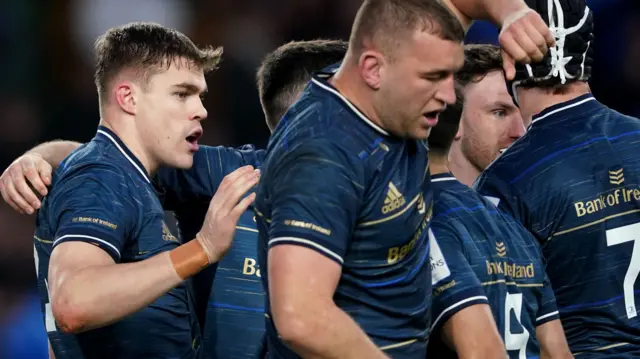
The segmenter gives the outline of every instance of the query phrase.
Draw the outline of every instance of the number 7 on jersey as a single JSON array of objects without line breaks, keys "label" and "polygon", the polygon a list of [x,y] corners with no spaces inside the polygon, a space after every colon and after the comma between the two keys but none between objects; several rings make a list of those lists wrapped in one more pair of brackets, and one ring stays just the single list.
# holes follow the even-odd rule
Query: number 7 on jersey
[{"label": "number 7 on jersey", "polygon": [[637,241],[640,239],[640,223],[635,223],[606,231],[607,242],[607,246],[612,246],[623,243],[634,241],[630,263],[624,278],[623,285],[624,301],[628,320],[637,316],[637,311],[635,301],[634,285],[640,272],[640,246]]}]

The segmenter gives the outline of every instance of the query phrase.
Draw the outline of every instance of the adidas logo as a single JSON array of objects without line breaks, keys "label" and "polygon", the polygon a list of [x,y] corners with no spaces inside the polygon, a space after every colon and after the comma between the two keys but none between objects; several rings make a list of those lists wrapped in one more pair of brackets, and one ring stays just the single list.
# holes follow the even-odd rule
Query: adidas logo
[{"label": "adidas logo", "polygon": [[614,185],[619,185],[623,183],[624,183],[624,176],[623,169],[621,168],[619,169],[614,171],[610,170],[608,171],[610,183]]},{"label": "adidas logo", "polygon": [[386,214],[399,208],[404,205],[406,201],[404,197],[398,190],[392,182],[389,182],[389,188],[384,202],[384,206],[382,208],[382,214]]},{"label": "adidas logo", "polygon": [[506,247],[504,244],[504,242],[497,242],[496,245],[497,254],[499,257],[503,257],[506,256]]}]

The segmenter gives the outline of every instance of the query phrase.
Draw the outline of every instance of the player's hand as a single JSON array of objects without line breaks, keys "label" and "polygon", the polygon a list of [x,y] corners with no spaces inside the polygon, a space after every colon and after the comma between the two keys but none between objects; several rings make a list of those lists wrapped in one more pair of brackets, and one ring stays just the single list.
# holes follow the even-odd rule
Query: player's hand
[{"label": "player's hand", "polygon": [[503,23],[499,38],[502,49],[503,64],[507,80],[512,80],[515,75],[515,61],[522,63],[528,63],[541,61],[548,50],[549,47],[555,45],[555,39],[549,28],[537,12],[529,8],[526,8],[515,12],[506,17]]},{"label": "player's hand", "polygon": [[35,192],[36,190],[42,197],[48,194],[47,186],[51,184],[52,167],[40,155],[27,153],[14,161],[4,172],[0,178],[0,192],[4,200],[13,208],[20,213],[24,213],[33,214],[35,210],[40,208],[41,202]]},{"label": "player's hand", "polygon": [[207,253],[210,263],[214,263],[221,259],[230,247],[236,230],[236,224],[240,217],[254,200],[256,195],[253,193],[243,198],[248,191],[258,183],[260,175],[259,170],[255,170],[252,166],[246,166],[240,168],[226,176],[221,183],[211,202],[202,227],[196,237]]}]

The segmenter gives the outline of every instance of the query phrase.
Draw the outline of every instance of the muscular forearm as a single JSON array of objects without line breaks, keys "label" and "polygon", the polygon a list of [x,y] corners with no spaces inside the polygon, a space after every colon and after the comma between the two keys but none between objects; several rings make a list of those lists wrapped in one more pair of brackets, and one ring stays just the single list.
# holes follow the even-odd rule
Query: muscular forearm
[{"label": "muscular forearm", "polygon": [[321,359],[332,358],[388,358],[371,340],[350,316],[333,304],[328,304],[322,309],[321,305],[315,306],[315,310],[309,310],[311,305],[306,306],[307,314],[301,315],[297,318],[287,318],[278,330],[283,339],[296,353],[305,358]]},{"label": "muscular forearm", "polygon": [[140,262],[123,264],[114,264],[103,266],[93,266],[68,274],[66,278],[60,280],[59,293],[52,293],[53,310],[58,324],[64,332],[80,332],[104,326],[117,321],[147,306],[182,281],[173,266],[167,251]]},{"label": "muscular forearm", "polygon": [[536,328],[536,336],[540,345],[540,359],[570,359],[574,358],[569,348],[560,320],[554,320],[549,322],[548,322],[541,325]]},{"label": "muscular forearm", "polygon": [[478,304],[467,307],[456,313],[448,320],[444,324],[442,332],[442,337],[445,343],[452,348],[460,359],[478,359],[487,358],[504,359],[508,358],[505,346],[496,326],[491,312],[491,308],[486,304]]},{"label": "muscular forearm", "polygon": [[46,142],[39,145],[31,149],[26,153],[38,155],[43,158],[47,162],[51,165],[51,167],[55,170],[62,160],[74,150],[81,145],[80,143],[71,141],[59,140],[54,141]]},{"label": "muscular forearm", "polygon": [[522,0],[445,0],[445,2],[454,7],[453,12],[458,14],[463,14],[466,18],[476,20],[488,20],[499,26],[501,26],[507,16],[518,11],[526,9],[527,7],[526,3]]}]

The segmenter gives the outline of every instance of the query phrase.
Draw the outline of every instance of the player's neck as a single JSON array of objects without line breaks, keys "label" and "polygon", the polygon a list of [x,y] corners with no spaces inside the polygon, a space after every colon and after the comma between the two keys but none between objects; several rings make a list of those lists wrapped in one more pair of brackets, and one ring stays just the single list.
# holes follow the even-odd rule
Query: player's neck
[{"label": "player's neck", "polygon": [[550,107],[576,98],[591,92],[588,83],[584,82],[580,82],[569,85],[571,86],[564,92],[560,93],[553,93],[549,90],[536,88],[518,88],[518,100],[521,113],[524,119],[530,119],[535,115]]},{"label": "player's neck", "polygon": [[357,66],[353,66],[353,61],[348,54],[345,58],[341,67],[329,81],[340,93],[344,97],[363,113],[371,122],[384,129],[379,117],[376,115],[371,98],[371,90],[362,80],[357,71]]},{"label": "player's neck", "polygon": [[130,128],[125,124],[128,122],[132,124],[128,126],[133,126],[133,121],[119,121],[117,120],[101,118],[99,125],[107,128],[116,134],[129,150],[143,166],[148,174],[151,176],[156,172],[159,166],[145,150],[144,147],[138,137],[137,128]]},{"label": "player's neck", "polygon": [[450,172],[448,165],[447,156],[439,151],[430,150],[428,155],[429,159],[429,170],[431,175],[445,174]]},{"label": "player's neck", "polygon": [[459,143],[454,143],[449,153],[449,158],[448,165],[449,169],[456,179],[467,186],[471,187],[480,174],[480,172],[462,152]]}]

